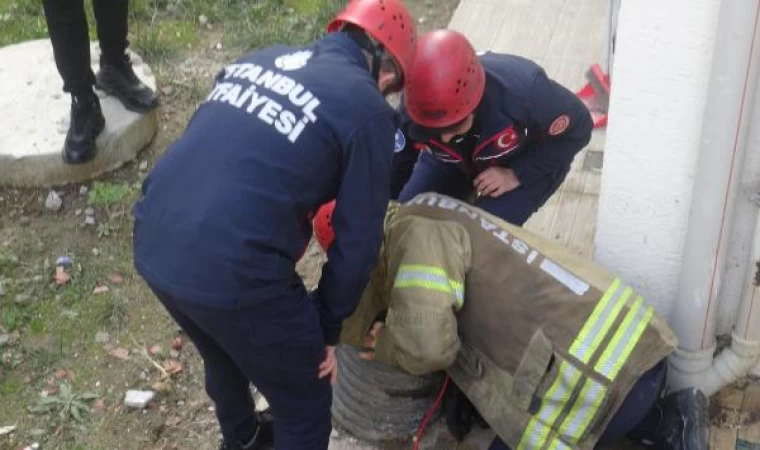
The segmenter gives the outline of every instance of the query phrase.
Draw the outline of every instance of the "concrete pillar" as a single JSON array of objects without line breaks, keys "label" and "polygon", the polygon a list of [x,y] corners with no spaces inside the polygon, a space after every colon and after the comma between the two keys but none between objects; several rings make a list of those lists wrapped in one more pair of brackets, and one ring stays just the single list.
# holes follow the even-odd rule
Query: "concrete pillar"
[{"label": "concrete pillar", "polygon": [[613,86],[595,241],[595,259],[618,273],[641,292],[665,316],[669,316],[679,283],[679,274],[692,197],[692,191],[700,141],[720,4],[721,0],[673,0],[666,2],[651,0],[623,1],[618,21]]}]

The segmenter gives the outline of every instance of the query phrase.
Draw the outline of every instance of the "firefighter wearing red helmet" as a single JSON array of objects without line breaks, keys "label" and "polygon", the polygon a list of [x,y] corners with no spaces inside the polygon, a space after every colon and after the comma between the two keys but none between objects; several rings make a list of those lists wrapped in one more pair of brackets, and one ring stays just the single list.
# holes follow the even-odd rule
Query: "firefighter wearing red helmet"
[{"label": "firefighter wearing red helmet", "polygon": [[541,207],[563,182],[574,158],[589,142],[593,126],[589,111],[572,92],[550,79],[540,65],[519,56],[487,52],[477,54],[465,36],[453,30],[438,30],[419,37],[414,64],[409,71],[401,109],[404,147],[395,154],[391,197],[404,202],[423,192],[433,191],[462,199],[472,199],[476,205],[515,225],[522,225]]},{"label": "firefighter wearing red helmet", "polygon": [[[353,0],[328,24],[328,34],[307,46],[277,45],[248,53],[221,70],[211,91],[177,141],[172,144],[143,183],[143,196],[134,207],[134,264],[162,304],[197,347],[204,361],[206,389],[214,403],[226,450],[261,449],[274,442],[278,450],[327,450],[331,426],[332,385],[338,372],[334,352],[343,320],[354,311],[381,246],[395,143],[400,135],[398,114],[385,99],[386,94],[400,91],[411,65],[416,41],[415,22],[401,0]],[[311,218],[319,206],[332,199],[338,200],[332,219],[338,232],[316,292],[307,292],[295,268],[312,235]],[[272,406],[272,416],[255,412],[248,384],[253,383]]]}]

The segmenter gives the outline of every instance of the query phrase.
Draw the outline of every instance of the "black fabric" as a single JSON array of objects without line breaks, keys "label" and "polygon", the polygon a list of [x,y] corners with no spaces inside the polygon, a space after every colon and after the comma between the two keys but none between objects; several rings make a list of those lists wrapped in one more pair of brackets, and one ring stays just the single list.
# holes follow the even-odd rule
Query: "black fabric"
[{"label": "black fabric", "polygon": [[[88,27],[83,0],[43,0],[43,6],[53,48],[56,65],[63,81],[63,91],[78,94],[91,90],[96,80],[91,68],[91,60]],[[97,32],[103,59],[116,63],[123,60],[123,56],[127,47],[128,13],[128,0],[93,0],[93,7],[95,15]]]},{"label": "black fabric", "polygon": [[471,430],[473,425],[477,424],[483,428],[490,428],[471,402],[452,380],[449,380],[442,402],[442,406],[445,417],[448,430],[454,437],[457,441],[461,441],[468,435]]}]

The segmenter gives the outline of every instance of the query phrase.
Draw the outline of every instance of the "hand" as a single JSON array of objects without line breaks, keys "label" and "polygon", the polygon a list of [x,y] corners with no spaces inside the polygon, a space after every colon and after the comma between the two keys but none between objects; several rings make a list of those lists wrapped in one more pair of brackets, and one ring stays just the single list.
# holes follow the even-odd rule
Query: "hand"
[{"label": "hand", "polygon": [[318,376],[320,379],[330,375],[330,381],[331,385],[334,385],[337,379],[337,360],[335,354],[335,346],[325,346],[325,358],[319,366],[319,374]]},{"label": "hand", "polygon": [[366,360],[375,360],[375,349],[378,338],[383,331],[385,326],[383,322],[375,322],[369,332],[365,337],[364,342],[364,347],[369,350],[359,353],[360,358]]},{"label": "hand", "polygon": [[475,179],[473,185],[480,196],[498,197],[519,187],[521,183],[512,169],[495,166],[487,169],[478,175]]}]

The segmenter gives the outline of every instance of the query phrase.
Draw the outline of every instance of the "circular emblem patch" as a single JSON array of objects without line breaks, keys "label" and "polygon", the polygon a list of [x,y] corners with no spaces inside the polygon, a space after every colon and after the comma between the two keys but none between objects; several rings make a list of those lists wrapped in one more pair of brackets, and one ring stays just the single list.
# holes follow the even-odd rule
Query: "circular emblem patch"
[{"label": "circular emblem patch", "polygon": [[395,138],[394,151],[396,153],[401,151],[405,148],[406,144],[406,140],[404,135],[402,131],[399,129],[397,129],[395,134]]},{"label": "circular emblem patch", "polygon": [[289,54],[282,55],[275,59],[275,66],[280,69],[286,71],[290,71],[299,69],[305,66],[307,62],[312,56],[312,52],[309,50],[304,50]]},{"label": "circular emblem patch", "polygon": [[549,131],[549,135],[556,136],[562,134],[568,127],[570,123],[570,120],[568,115],[565,114],[558,117],[554,120],[550,126]]}]

